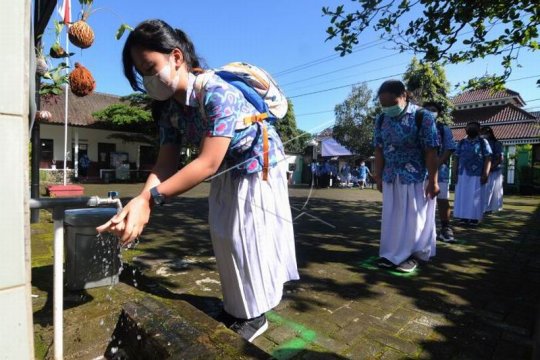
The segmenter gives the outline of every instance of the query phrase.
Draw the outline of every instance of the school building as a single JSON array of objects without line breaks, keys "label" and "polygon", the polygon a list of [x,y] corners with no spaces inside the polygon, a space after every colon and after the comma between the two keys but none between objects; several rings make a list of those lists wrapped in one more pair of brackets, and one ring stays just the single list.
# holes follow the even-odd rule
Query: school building
[{"label": "school building", "polygon": [[[84,97],[77,97],[69,93],[68,98],[67,159],[66,163],[69,177],[81,178],[81,159],[84,155],[91,161],[86,173],[85,180],[102,182],[125,181],[144,181],[155,163],[157,155],[157,132],[147,126],[143,127],[139,125],[116,127],[108,121],[101,121],[96,119],[93,114],[112,105],[122,103],[121,97],[114,95],[96,92]],[[65,96],[63,94],[52,99],[41,99],[41,109],[51,112],[51,119],[39,120],[41,149],[40,156],[40,171],[43,177],[53,182],[62,178],[63,174],[65,131],[64,121],[65,107]],[[286,153],[289,166],[289,174],[290,184],[298,184],[302,182],[303,154]],[[181,149],[181,158],[188,158],[191,153],[191,149]]]},{"label": "school building", "polygon": [[[120,180],[135,180],[145,177],[155,162],[155,142],[154,134],[147,134],[149,127],[133,126],[114,127],[110,122],[97,120],[92,114],[111,105],[122,103],[120,97],[114,95],[99,93],[93,93],[84,97],[77,97],[70,93],[68,97],[67,156],[66,163],[70,176],[77,176],[81,169],[80,159],[86,155],[91,162],[87,170],[88,179],[107,181]],[[40,172],[51,173],[63,171],[65,134],[64,120],[65,108],[65,96],[63,94],[52,99],[41,99],[41,109],[51,112],[52,118],[39,121],[41,146],[40,163]]]},{"label": "school building", "polygon": [[452,99],[454,106],[452,131],[455,140],[459,141],[466,136],[465,131],[466,124],[471,121],[477,121],[483,126],[490,126],[498,140],[503,144],[504,152],[504,166],[503,170],[506,190],[517,191],[527,194],[540,191],[540,112],[528,112],[523,108],[526,104],[520,94],[510,89],[494,92],[487,89],[463,92]]}]

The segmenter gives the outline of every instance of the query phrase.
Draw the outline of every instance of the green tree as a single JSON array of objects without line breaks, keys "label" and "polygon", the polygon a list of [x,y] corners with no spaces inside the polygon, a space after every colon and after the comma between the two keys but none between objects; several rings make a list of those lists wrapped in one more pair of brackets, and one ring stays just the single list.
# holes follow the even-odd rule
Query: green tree
[{"label": "green tree", "polygon": [[540,20],[538,0],[524,0],[518,1],[496,0],[471,2],[467,0],[420,0],[416,1],[402,0],[352,0],[356,9],[351,11],[345,10],[344,4],[332,9],[324,6],[323,14],[330,17],[330,25],[327,30],[328,40],[338,37],[340,42],[335,49],[343,55],[352,52],[354,46],[358,44],[360,34],[370,28],[381,35],[381,38],[394,42],[400,51],[413,51],[417,54],[422,54],[425,61],[433,62],[446,61],[452,63],[468,62],[491,55],[502,55],[503,74],[490,77],[490,86],[501,89],[511,73],[512,67],[519,55],[519,49],[534,51],[540,49],[538,41]]},{"label": "green tree", "polygon": [[[135,93],[120,98],[120,102],[109,106],[92,114],[97,120],[104,122],[113,130],[128,131],[137,132],[134,134],[111,134],[111,138],[119,139],[125,142],[140,142],[153,145],[157,145],[157,134],[154,122],[152,118],[150,109],[151,103],[151,99],[144,94]],[[153,134],[149,136],[145,134]]]},{"label": "green tree", "polygon": [[377,109],[373,100],[373,93],[368,87],[366,83],[354,87],[344,102],[335,106],[335,113],[336,121],[333,130],[333,137],[340,143],[353,152],[367,157],[373,155],[373,148],[372,141],[374,125],[374,120],[376,115]]},{"label": "green tree", "polygon": [[440,104],[442,108],[442,112],[439,117],[439,120],[450,124],[452,121],[450,114],[454,106],[448,97],[450,89],[450,84],[447,80],[444,67],[437,63],[428,63],[430,62],[421,63],[414,57],[408,67],[403,78],[407,88],[413,94],[419,105],[427,101],[432,101]]},{"label": "green tree", "polygon": [[293,103],[289,99],[288,104],[288,110],[284,118],[277,121],[275,125],[277,131],[280,136],[283,143],[286,151],[294,153],[300,153],[304,151],[305,145],[309,138],[309,134],[297,128],[297,127]]}]

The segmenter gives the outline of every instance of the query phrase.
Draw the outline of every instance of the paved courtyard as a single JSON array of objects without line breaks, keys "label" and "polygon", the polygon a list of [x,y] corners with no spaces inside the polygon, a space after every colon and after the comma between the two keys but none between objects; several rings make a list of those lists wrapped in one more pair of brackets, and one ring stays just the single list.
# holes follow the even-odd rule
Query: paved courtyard
[{"label": "paved courtyard", "polygon": [[[253,343],[277,359],[397,359],[408,358],[451,359],[527,359],[531,357],[535,319],[540,293],[540,197],[509,196],[505,198],[505,211],[488,217],[479,228],[454,227],[458,244],[450,245],[439,242],[435,259],[409,276],[376,269],[380,223],[381,196],[376,190],[340,189],[310,190],[306,188],[292,188],[290,192],[295,222],[297,257],[302,280],[287,284],[283,302],[269,314],[270,329]],[[135,250],[123,250],[124,268],[120,290],[89,290],[78,299],[66,300],[66,348],[85,347],[83,337],[71,331],[82,320],[99,322],[103,329],[99,336],[109,336],[108,312],[121,305],[123,287],[169,299],[186,300],[212,317],[220,311],[220,285],[207,226],[209,184],[203,184],[164,207],[156,209],[143,237]],[[42,224],[34,225],[32,230],[34,303],[37,353],[49,357],[52,334],[50,323],[50,279],[51,273],[49,225],[45,218]],[[85,195],[105,195],[108,190],[118,190],[124,197],[135,196],[141,184],[85,185]]]}]

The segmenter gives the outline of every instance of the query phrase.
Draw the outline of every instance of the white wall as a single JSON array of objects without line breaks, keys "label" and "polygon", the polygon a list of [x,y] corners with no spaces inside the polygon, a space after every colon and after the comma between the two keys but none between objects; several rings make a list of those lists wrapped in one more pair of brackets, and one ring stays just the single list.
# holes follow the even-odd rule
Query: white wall
[{"label": "white wall", "polygon": [[[139,146],[148,144],[130,143],[125,143],[117,139],[109,139],[108,136],[117,132],[109,130],[103,130],[69,126],[68,129],[68,152],[70,152],[70,156],[68,159],[72,160],[71,155],[71,145],[74,141],[75,137],[75,132],[78,132],[79,144],[88,144],[88,155],[91,161],[98,162],[98,143],[112,143],[116,144],[116,152],[127,152],[129,155],[129,162],[138,162],[138,154]],[[54,142],[54,159],[63,161],[64,155],[64,129],[63,125],[59,125],[41,124],[40,131],[40,135],[41,139],[52,139]]]},{"label": "white wall", "polygon": [[0,85],[0,143],[2,147],[0,154],[0,168],[3,175],[0,179],[0,199],[2,197],[0,223],[1,234],[0,244],[0,359],[34,359],[30,277],[30,242],[28,196],[29,187],[28,170],[28,140],[29,74],[30,28],[30,0],[18,0],[16,1],[3,1],[0,5],[0,49],[3,49],[0,58],[0,68],[3,69]]}]

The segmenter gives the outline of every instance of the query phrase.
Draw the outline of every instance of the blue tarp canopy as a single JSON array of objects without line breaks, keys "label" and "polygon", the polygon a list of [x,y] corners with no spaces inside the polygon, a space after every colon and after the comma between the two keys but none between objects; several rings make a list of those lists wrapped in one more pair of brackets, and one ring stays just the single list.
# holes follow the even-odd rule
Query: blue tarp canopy
[{"label": "blue tarp canopy", "polygon": [[321,154],[323,157],[346,156],[353,155],[349,150],[339,143],[334,139],[332,137],[321,140]]}]

